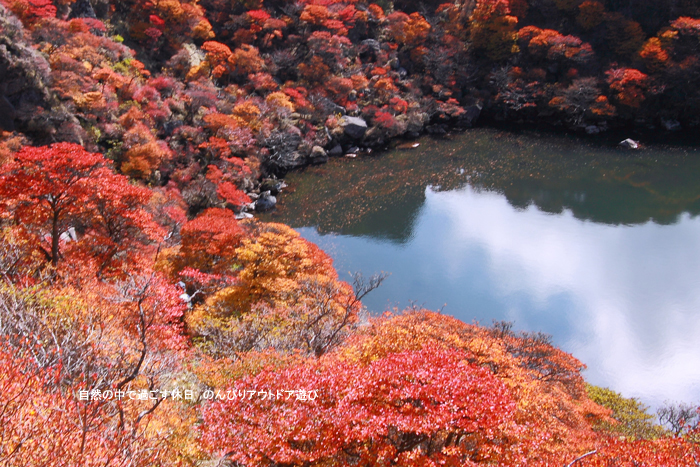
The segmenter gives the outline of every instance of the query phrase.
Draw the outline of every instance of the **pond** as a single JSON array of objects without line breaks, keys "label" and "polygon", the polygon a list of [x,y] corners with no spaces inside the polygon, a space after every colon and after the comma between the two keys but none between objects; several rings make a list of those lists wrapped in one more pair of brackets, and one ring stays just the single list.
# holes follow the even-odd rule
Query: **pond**
[{"label": "pond", "polygon": [[414,304],[452,315],[464,321],[490,325],[494,319],[512,321],[515,329],[550,333],[554,344],[573,354],[588,366],[583,375],[589,383],[607,387],[657,408],[666,401],[700,402],[700,217],[700,148],[655,146],[627,152],[609,143],[536,133],[514,133],[479,128],[444,140],[421,139],[419,148],[408,150],[395,149],[377,156],[331,159],[328,163],[288,175],[289,186],[276,211],[262,219],[287,223],[331,255],[342,279],[352,270],[368,275],[383,271],[391,274],[381,287],[365,298],[364,305],[373,313]]}]

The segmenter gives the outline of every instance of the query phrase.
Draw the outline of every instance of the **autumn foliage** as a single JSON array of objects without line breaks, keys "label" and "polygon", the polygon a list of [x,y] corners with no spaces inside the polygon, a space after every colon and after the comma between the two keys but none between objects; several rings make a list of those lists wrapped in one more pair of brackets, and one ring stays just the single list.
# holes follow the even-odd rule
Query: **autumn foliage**
[{"label": "autumn foliage", "polygon": [[248,388],[296,388],[302,385],[314,398],[303,403],[290,402],[283,391],[263,401],[234,400],[213,404],[205,410],[204,443],[222,453],[233,452],[231,458],[246,465],[322,465],[328,462],[358,462],[362,465],[426,465],[432,461],[445,462],[466,461],[465,465],[471,465],[470,458],[485,460],[491,456],[486,441],[495,428],[510,417],[514,405],[504,385],[487,370],[466,363],[464,354],[458,351],[428,347],[422,350],[390,354],[367,365],[346,361],[337,356],[276,372],[263,372],[251,379],[242,380],[233,390]]},{"label": "autumn foliage", "polygon": [[4,197],[3,207],[4,213],[33,244],[35,248],[45,254],[54,266],[71,250],[87,248],[92,258],[99,261],[101,267],[114,260],[117,254],[142,240],[146,242],[157,240],[162,233],[159,226],[154,223],[144,208],[149,196],[148,190],[130,185],[126,177],[112,173],[108,163],[101,154],[89,153],[76,144],[59,143],[47,148],[26,147],[17,153],[13,162],[3,165],[3,173],[0,179],[0,192]]},{"label": "autumn foliage", "polygon": [[[486,328],[420,309],[368,317],[360,299],[383,279],[341,281],[328,255],[288,226],[248,219],[282,188],[279,179],[286,171],[323,160],[332,149],[385,147],[391,138],[472,126],[480,114],[491,120],[546,124],[579,132],[634,127],[692,128],[700,124],[700,12],[694,2],[635,2],[488,0],[425,5],[411,0],[371,3],[362,0],[281,2],[200,0],[106,1],[0,0],[0,435],[0,464],[11,466],[153,466],[237,465],[254,466],[407,465],[652,465],[694,466],[700,458],[697,427],[675,417],[679,429],[670,434],[652,423],[641,408],[628,418],[620,408],[635,406],[621,396],[587,388],[577,359],[553,346],[545,335],[515,333],[505,322]],[[346,134],[343,116],[363,118],[368,127],[360,138]],[[149,394],[144,398],[92,397],[118,391]],[[174,389],[192,391],[188,400],[165,396]]]}]

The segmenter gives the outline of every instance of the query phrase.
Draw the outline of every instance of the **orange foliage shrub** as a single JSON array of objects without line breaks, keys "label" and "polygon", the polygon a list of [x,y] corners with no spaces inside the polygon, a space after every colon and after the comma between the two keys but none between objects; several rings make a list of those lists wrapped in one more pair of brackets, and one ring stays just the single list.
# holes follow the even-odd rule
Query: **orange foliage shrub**
[{"label": "orange foliage shrub", "polygon": [[337,98],[341,98],[347,96],[350,91],[353,90],[353,81],[348,78],[343,78],[334,76],[328,81],[327,86],[328,91],[332,93]]},{"label": "orange foliage shrub", "polygon": [[616,13],[609,13],[605,18],[607,30],[606,38],[611,49],[620,56],[625,57],[630,57],[638,53],[646,37],[639,23],[625,18],[622,14]]},{"label": "orange foliage shrub", "polygon": [[510,0],[509,5],[511,14],[516,17],[520,19],[525,18],[529,10],[529,5],[527,0]]},{"label": "orange foliage shrub", "polygon": [[320,25],[324,23],[330,16],[327,6],[312,4],[307,4],[304,8],[299,18],[302,21],[315,25]]},{"label": "orange foliage shrub", "polygon": [[205,18],[203,18],[198,21],[196,25],[192,30],[192,38],[200,40],[206,40],[211,39],[215,37],[211,23]]},{"label": "orange foliage shrub", "polygon": [[222,114],[217,112],[213,112],[204,116],[203,119],[205,128],[213,134],[216,135],[223,129],[230,128],[236,128],[238,125],[238,121],[230,115]]},{"label": "orange foliage shrub", "polygon": [[264,93],[270,92],[278,89],[279,87],[278,83],[275,80],[271,74],[262,72],[249,75],[248,79],[252,84],[255,90],[259,92]]},{"label": "orange foliage shrub", "polygon": [[575,62],[585,62],[593,56],[593,51],[590,45],[582,42],[579,38],[572,36],[564,36],[555,30],[547,29],[541,29],[534,26],[527,26],[518,32],[519,40],[527,49],[530,54],[539,59],[558,60],[571,60]]},{"label": "orange foliage shrub", "polygon": [[351,80],[353,84],[353,89],[358,90],[366,89],[369,84],[369,80],[366,79],[364,75],[360,74],[358,74],[350,77]]},{"label": "orange foliage shrub", "polygon": [[184,224],[181,230],[181,246],[177,269],[181,270],[188,267],[200,270],[204,272],[218,272],[225,271],[232,266],[230,261],[235,255],[236,249],[244,237],[244,231],[236,220],[233,212],[227,209],[217,208],[211,208],[206,210],[194,219]]},{"label": "orange foliage shrub", "polygon": [[657,72],[661,70],[668,65],[669,56],[662,46],[662,44],[659,38],[654,37],[649,39],[644,45],[640,51],[639,55],[644,61],[644,63],[649,70]]},{"label": "orange foliage shrub", "polygon": [[31,28],[38,21],[44,18],[55,18],[57,11],[51,0],[3,0],[2,4],[6,5],[22,22],[27,27]]},{"label": "orange foliage shrub", "polygon": [[410,46],[416,46],[423,42],[427,37],[431,28],[430,24],[417,12],[410,15],[400,12],[394,12],[387,17],[389,30],[394,40],[400,44],[406,44]]},{"label": "orange foliage shrub", "polygon": [[613,117],[616,113],[616,109],[609,102],[606,96],[601,95],[597,98],[595,102],[591,107],[591,111],[596,115],[600,117]]},{"label": "orange foliage shrub", "polygon": [[210,65],[210,68],[213,68],[213,74],[215,78],[219,78],[230,73],[228,61],[232,54],[232,53],[228,46],[214,41],[207,41],[202,46],[202,50],[206,51],[206,58]]},{"label": "orange foliage shrub", "polygon": [[684,35],[693,36],[699,36],[700,26],[700,19],[697,19],[683,16],[678,18],[671,23],[671,27],[676,30],[680,33]]},{"label": "orange foliage shrub", "polygon": [[227,181],[222,181],[217,188],[217,195],[227,203],[236,207],[239,208],[243,205],[251,202],[251,200],[244,192],[240,190],[232,183]]},{"label": "orange foliage shrub", "polygon": [[[122,158],[121,171],[126,174],[134,178],[141,179],[148,179],[161,162],[167,159],[171,156],[170,150],[165,142],[157,140],[149,128],[140,122],[137,122],[126,132],[123,139],[125,152]],[[122,121],[126,121],[123,117]]]},{"label": "orange foliage shrub", "polygon": [[645,99],[645,92],[647,88],[647,75],[635,69],[629,68],[617,68],[606,71],[607,80],[611,89],[617,92],[616,97],[620,103],[633,108],[638,108]]},{"label": "orange foliage shrub", "polygon": [[380,20],[384,19],[385,16],[384,11],[380,6],[374,3],[373,3],[368,6],[368,10],[372,15],[375,19]]},{"label": "orange foliage shrub", "polygon": [[585,465],[593,467],[606,467],[612,465],[622,467],[655,466],[696,467],[698,458],[700,458],[700,445],[681,438],[635,441],[621,439],[611,436],[602,438],[598,445],[598,452],[586,460]]},{"label": "orange foliage shrub", "polygon": [[260,116],[261,112],[258,106],[251,102],[246,101],[236,105],[233,110],[233,115],[239,118],[243,122],[249,126],[254,125]]},{"label": "orange foliage shrub", "polygon": [[392,79],[388,77],[384,77],[376,81],[373,87],[379,93],[382,98],[389,98],[398,92],[398,90],[394,84]]},{"label": "orange foliage shrub", "polygon": [[297,232],[282,224],[256,224],[250,236],[241,240],[241,245],[230,255],[235,257],[241,271],[237,275],[238,285],[220,292],[211,298],[209,306],[226,309],[224,315],[234,315],[250,311],[252,305],[263,301],[272,306],[279,300],[284,297],[300,276],[320,274],[329,277],[337,277],[330,258],[315,245],[301,238]]},{"label": "orange foliage shrub", "polygon": [[260,57],[258,48],[248,44],[244,44],[240,48],[236,48],[228,59],[229,66],[231,67],[232,74],[238,76],[246,76],[253,73],[261,72],[264,65],[264,60]]},{"label": "orange foliage shrub", "polygon": [[234,355],[238,352],[264,349],[271,347],[284,352],[302,351],[308,354],[320,356],[339,344],[357,322],[361,304],[348,284],[338,281],[331,259],[316,246],[303,239],[292,229],[281,224],[250,224],[251,232],[234,251],[229,264],[229,274],[236,279],[232,284],[213,293],[189,315],[187,324],[203,342],[204,348],[214,355]]},{"label": "orange foliage shrub", "polygon": [[265,102],[270,105],[278,109],[282,109],[286,110],[290,112],[294,112],[295,110],[294,104],[290,101],[289,97],[283,92],[273,92],[266,97]]},{"label": "orange foliage shrub", "polygon": [[298,69],[300,76],[309,83],[319,83],[324,81],[330,73],[330,68],[326,65],[321,57],[314,55],[308,62],[299,64]]},{"label": "orange foliage shrub", "polygon": [[15,153],[19,151],[27,142],[26,138],[22,135],[18,135],[0,130],[0,167],[4,164],[11,161]]},{"label": "orange foliage shrub", "polygon": [[595,0],[586,0],[578,6],[579,12],[576,21],[585,30],[590,30],[601,24],[604,20],[605,8],[603,4]]},{"label": "orange foliage shrub", "polygon": [[517,49],[516,41],[517,35],[515,31],[518,20],[515,16],[511,16],[507,0],[478,0],[477,5],[470,18],[470,36],[473,46],[479,51],[485,54],[490,60],[501,61],[511,56]]}]

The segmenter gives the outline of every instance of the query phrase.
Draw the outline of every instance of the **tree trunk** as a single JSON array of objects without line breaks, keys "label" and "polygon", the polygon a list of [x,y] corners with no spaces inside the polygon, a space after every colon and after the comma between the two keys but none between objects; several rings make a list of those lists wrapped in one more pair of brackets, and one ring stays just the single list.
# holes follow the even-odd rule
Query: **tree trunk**
[{"label": "tree trunk", "polygon": [[53,215],[52,223],[51,254],[51,260],[53,267],[57,266],[58,262],[59,250],[59,242],[60,238],[59,231],[59,214],[58,210],[54,210]]}]

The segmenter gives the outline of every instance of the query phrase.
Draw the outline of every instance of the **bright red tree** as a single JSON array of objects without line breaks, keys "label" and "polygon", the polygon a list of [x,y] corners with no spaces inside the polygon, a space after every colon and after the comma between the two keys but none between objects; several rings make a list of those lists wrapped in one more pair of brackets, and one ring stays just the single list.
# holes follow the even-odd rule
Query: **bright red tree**
[{"label": "bright red tree", "polygon": [[[3,198],[2,210],[5,217],[10,217],[33,240],[55,267],[62,256],[61,242],[77,241],[78,234],[83,234],[94,243],[108,244],[112,254],[124,247],[128,237],[144,233],[154,239],[160,231],[142,207],[149,195],[146,191],[130,185],[127,178],[112,172],[108,161],[101,154],[88,152],[78,145],[70,143],[58,143],[47,147],[25,147],[15,155],[14,161],[4,165],[0,179],[0,194]],[[44,239],[48,241],[48,247],[43,246]]]},{"label": "bright red tree", "polygon": [[70,219],[74,219],[84,208],[84,202],[95,192],[94,185],[89,180],[97,170],[106,166],[107,162],[102,155],[88,152],[78,145],[67,143],[60,143],[47,147],[24,147],[15,157],[15,161],[4,166],[4,172],[0,180],[0,193],[6,200],[3,207],[12,211],[16,222],[34,231],[37,236],[46,233],[50,236],[50,249],[46,253],[53,265],[57,265],[60,255],[59,247],[61,234],[70,227]]},{"label": "bright red tree", "polygon": [[[323,465],[335,461],[345,465],[388,465],[393,459],[394,465],[415,466],[434,465],[431,461],[446,462],[450,465],[473,465],[471,461],[488,454],[480,442],[489,437],[489,431],[509,419],[515,405],[507,390],[488,370],[466,363],[467,355],[460,351],[429,347],[422,350],[388,355],[366,366],[346,361],[333,354],[320,362],[312,362],[277,371],[264,371],[256,377],[238,382],[230,391],[238,395],[235,399],[213,403],[204,409],[203,440],[208,447],[229,455],[232,459],[247,465]],[[242,391],[256,389],[255,398],[241,400]],[[272,390],[272,396],[260,397],[257,392]]]}]

